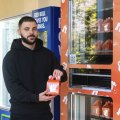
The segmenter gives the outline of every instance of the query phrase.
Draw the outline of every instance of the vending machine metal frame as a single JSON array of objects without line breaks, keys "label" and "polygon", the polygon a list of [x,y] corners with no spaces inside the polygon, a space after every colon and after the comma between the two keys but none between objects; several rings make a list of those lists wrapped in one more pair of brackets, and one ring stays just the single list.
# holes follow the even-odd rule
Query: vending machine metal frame
[{"label": "vending machine metal frame", "polygon": [[[120,7],[120,1],[118,0],[113,0],[113,60],[112,64],[71,64],[67,61],[69,61],[69,52],[68,48],[69,42],[69,0],[62,0],[61,3],[61,62],[66,70],[68,74],[68,80],[64,83],[61,84],[61,97],[60,108],[61,106],[60,113],[60,120],[69,120],[69,112],[71,108],[68,105],[69,101],[69,93],[77,93],[89,95],[100,96],[104,97],[108,97],[112,98],[113,102],[113,120],[119,120],[120,118],[120,39],[120,13],[119,15]],[[107,69],[111,70],[111,89],[109,92],[104,90],[102,91],[98,89],[90,89],[72,88],[70,86],[69,80],[69,76],[70,70],[71,68],[75,68],[92,69]]]}]

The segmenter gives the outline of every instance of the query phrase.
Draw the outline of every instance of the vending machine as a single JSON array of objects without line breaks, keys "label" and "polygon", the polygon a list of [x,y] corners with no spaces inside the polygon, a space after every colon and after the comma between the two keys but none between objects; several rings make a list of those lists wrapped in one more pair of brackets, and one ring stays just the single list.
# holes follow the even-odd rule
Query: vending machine
[{"label": "vending machine", "polygon": [[[32,11],[32,16],[34,17],[38,24],[38,30],[39,36],[38,36],[42,41],[43,39],[43,45],[54,52],[58,59],[59,61],[60,59],[60,7],[50,6],[48,7],[42,8],[35,10]],[[58,97],[55,97],[54,101],[52,101],[51,108],[54,115],[54,120],[60,120],[60,96],[56,96]]]},{"label": "vending machine", "polygon": [[61,3],[61,62],[66,70],[68,74],[68,80],[64,83],[61,84],[61,97],[60,108],[61,106],[60,115],[60,120],[120,120],[120,39],[120,12],[119,14],[120,8],[120,0],[62,0]]}]

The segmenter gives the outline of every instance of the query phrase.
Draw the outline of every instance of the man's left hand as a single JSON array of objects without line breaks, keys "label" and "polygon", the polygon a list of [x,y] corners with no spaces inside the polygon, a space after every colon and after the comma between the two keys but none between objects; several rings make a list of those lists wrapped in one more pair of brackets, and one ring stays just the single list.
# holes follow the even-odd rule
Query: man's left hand
[{"label": "man's left hand", "polygon": [[53,72],[53,75],[48,77],[50,78],[48,79],[51,79],[52,76],[54,78],[60,80],[62,75],[63,75],[63,72],[57,69],[56,68]]}]

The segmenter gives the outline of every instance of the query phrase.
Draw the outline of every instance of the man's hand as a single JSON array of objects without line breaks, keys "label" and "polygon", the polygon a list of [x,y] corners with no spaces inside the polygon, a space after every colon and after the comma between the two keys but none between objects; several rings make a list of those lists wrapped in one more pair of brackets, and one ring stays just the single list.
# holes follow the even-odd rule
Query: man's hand
[{"label": "man's hand", "polygon": [[[52,77],[57,79],[60,80],[62,75],[63,75],[63,72],[57,69],[56,68],[53,72],[53,73]],[[49,77],[50,77],[50,76],[49,75]]]},{"label": "man's hand", "polygon": [[51,96],[47,95],[47,91],[43,91],[45,92],[41,92],[39,95],[39,101],[48,101],[53,99],[57,96]]}]

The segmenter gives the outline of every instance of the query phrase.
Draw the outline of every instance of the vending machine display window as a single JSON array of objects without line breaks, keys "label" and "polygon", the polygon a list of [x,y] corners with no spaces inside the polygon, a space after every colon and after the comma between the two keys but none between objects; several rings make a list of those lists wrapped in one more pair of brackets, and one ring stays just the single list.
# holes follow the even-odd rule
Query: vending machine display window
[{"label": "vending machine display window", "polygon": [[69,93],[68,97],[69,99],[68,104],[68,108],[69,120],[113,120],[113,101],[110,97],[96,96],[83,94],[75,93]]},{"label": "vending machine display window", "polygon": [[70,78],[70,87],[76,88],[80,88],[87,89],[85,88],[89,89],[87,88],[95,89],[93,88],[97,89],[106,90],[111,90],[111,70],[109,69],[88,69],[74,68],[70,68],[70,73],[69,78],[70,76],[69,80]]},{"label": "vending machine display window", "polygon": [[113,0],[69,0],[69,63],[72,64],[111,64],[113,60]]}]

